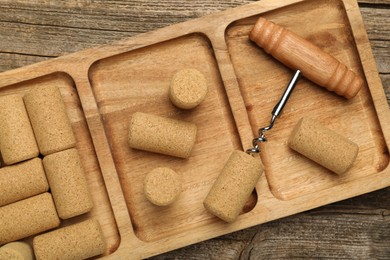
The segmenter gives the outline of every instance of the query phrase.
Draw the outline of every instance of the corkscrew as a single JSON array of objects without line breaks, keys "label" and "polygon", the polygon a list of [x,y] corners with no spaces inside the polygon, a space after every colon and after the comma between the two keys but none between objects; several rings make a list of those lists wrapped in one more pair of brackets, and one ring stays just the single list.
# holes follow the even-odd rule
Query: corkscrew
[{"label": "corkscrew", "polygon": [[265,134],[265,132],[269,131],[273,127],[276,120],[276,118],[280,117],[281,114],[283,109],[292,93],[298,80],[300,76],[301,72],[300,70],[297,70],[287,86],[282,96],[278,102],[275,106],[272,111],[272,116],[269,125],[258,129],[258,137],[254,138],[252,142],[253,147],[249,149],[246,150],[246,153],[251,154],[260,152],[260,149],[259,144],[262,142],[266,142],[267,140]]}]

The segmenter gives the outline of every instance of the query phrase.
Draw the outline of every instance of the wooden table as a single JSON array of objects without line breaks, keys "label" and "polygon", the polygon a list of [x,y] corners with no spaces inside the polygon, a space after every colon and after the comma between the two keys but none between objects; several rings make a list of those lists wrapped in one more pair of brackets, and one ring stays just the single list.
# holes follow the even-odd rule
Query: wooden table
[{"label": "wooden table", "polygon": [[[27,0],[0,0],[0,71],[5,71],[110,42],[218,11],[252,2],[251,0],[217,1],[207,0],[189,1],[169,0],[165,1],[153,0],[70,0],[66,1],[54,0],[31,1]],[[271,222],[180,249],[153,258],[155,259],[251,259],[308,258],[338,258],[381,259],[390,258],[390,187],[375,192],[315,209],[304,213]],[[361,0],[359,3],[373,51],[388,100],[390,103],[390,0]]]}]

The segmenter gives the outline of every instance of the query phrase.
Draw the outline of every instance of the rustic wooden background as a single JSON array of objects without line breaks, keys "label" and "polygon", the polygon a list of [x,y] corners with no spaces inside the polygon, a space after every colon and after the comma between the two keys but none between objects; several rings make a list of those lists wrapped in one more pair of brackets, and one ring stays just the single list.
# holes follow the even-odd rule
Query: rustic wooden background
[{"label": "rustic wooden background", "polygon": [[[172,0],[34,0],[0,0],[0,71],[4,71],[60,56],[65,54],[128,37],[176,23],[252,2],[251,0],[196,0],[190,1]],[[321,258],[390,259],[390,187],[375,192],[329,205],[293,216],[254,227],[170,252],[152,259],[268,259],[291,258]],[[372,46],[374,54],[387,97],[390,104],[390,0],[358,0]]]}]

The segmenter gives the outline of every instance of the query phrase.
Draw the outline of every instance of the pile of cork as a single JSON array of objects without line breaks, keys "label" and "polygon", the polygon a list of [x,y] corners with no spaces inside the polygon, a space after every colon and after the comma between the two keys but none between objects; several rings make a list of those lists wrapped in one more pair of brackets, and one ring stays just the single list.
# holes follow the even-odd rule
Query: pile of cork
[{"label": "pile of cork", "polygon": [[[60,226],[61,221],[89,212],[94,206],[88,189],[85,175],[78,152],[75,147],[76,141],[65,107],[60,91],[56,86],[36,87],[24,95],[8,95],[0,98],[0,150],[2,157],[2,166],[0,170],[0,245],[5,245],[0,248],[0,259],[33,259],[35,254],[36,259],[82,259],[105,253],[105,244],[100,226],[97,220],[89,220],[76,224],[60,228],[47,233],[42,233]],[[32,249],[29,244],[22,241],[16,241],[35,235]]]}]

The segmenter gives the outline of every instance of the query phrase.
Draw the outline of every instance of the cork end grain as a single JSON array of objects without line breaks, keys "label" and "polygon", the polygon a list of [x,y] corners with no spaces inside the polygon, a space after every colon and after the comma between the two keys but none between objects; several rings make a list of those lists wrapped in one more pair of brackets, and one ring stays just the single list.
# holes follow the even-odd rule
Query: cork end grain
[{"label": "cork end grain", "polygon": [[171,204],[177,200],[182,190],[182,180],[180,176],[176,172],[169,168],[165,167],[159,167],[149,172],[145,178],[144,183],[144,191],[145,195],[150,202],[155,205],[160,206],[167,206]]},{"label": "cork end grain", "polygon": [[28,115],[21,95],[9,95],[7,96],[0,97],[0,148],[2,155],[3,162],[7,165],[11,165],[16,163],[36,157],[39,153],[38,147]]},{"label": "cork end grain", "polygon": [[328,169],[337,174],[342,174],[348,171],[353,165],[357,157],[359,149],[358,145],[347,138],[326,127],[319,122],[310,118],[302,118],[294,128],[288,140],[288,146],[292,149]]},{"label": "cork end grain", "polygon": [[68,226],[37,236],[33,240],[33,244],[35,255],[37,260],[56,259],[68,260],[73,259],[85,259],[103,254],[106,249],[106,245],[100,224],[97,220],[92,219]]},{"label": "cork end grain", "polygon": [[58,87],[54,86],[44,86],[35,88],[26,94],[23,99],[27,109],[38,145],[41,154],[46,155],[74,147],[76,142],[75,136],[74,136],[70,121],[67,115],[65,105]]},{"label": "cork end grain", "polygon": [[207,81],[204,75],[199,71],[195,69],[185,69],[179,71],[173,76],[170,84],[169,93],[169,97],[172,103],[177,107],[183,109],[191,109],[197,106],[205,99],[208,89],[207,85]]},{"label": "cork end grain", "polygon": [[230,223],[236,220],[253,190],[263,171],[263,165],[259,158],[255,158],[241,151],[236,151],[232,152],[228,160],[209,192],[204,202],[204,206],[209,212],[223,220]]},{"label": "cork end grain", "polygon": [[7,244],[0,248],[0,259],[5,260],[33,260],[34,258],[34,254],[32,249],[30,245],[24,242],[18,242],[20,241],[16,242],[12,242]]},{"label": "cork end grain", "polygon": [[89,212],[93,208],[93,204],[91,196],[89,192],[84,170],[78,153],[76,149],[69,149],[64,151],[54,153],[44,157],[43,162],[49,184],[58,213],[58,214],[61,219],[66,219]]},{"label": "cork end grain", "polygon": [[132,116],[129,122],[128,143],[131,148],[168,155],[183,158],[187,158],[190,156],[196,140],[197,128],[195,124],[183,121],[140,112],[136,112]]}]

